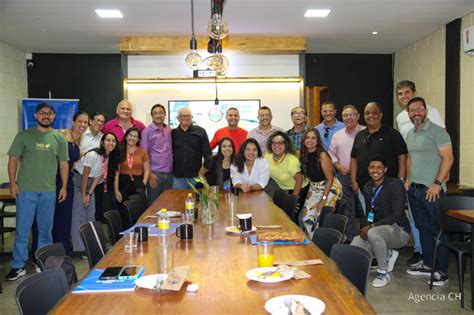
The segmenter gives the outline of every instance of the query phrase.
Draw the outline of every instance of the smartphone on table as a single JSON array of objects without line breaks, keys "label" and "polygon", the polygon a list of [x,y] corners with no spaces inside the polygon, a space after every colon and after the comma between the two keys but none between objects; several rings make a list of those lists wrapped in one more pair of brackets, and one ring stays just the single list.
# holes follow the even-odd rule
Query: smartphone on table
[{"label": "smartphone on table", "polygon": [[143,266],[133,265],[131,266],[125,266],[121,271],[118,277],[119,280],[131,280],[136,279],[139,277],[141,270],[142,272]]},{"label": "smartphone on table", "polygon": [[99,279],[102,280],[114,280],[118,279],[119,276],[124,267],[122,266],[118,266],[120,267],[107,267],[100,276]]}]

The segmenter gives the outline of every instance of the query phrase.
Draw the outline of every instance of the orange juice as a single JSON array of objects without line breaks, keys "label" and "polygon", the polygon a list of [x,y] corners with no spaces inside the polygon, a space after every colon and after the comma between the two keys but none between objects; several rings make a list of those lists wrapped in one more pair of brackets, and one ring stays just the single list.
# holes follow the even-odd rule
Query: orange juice
[{"label": "orange juice", "polygon": [[274,255],[272,254],[261,254],[259,255],[258,256],[258,266],[261,267],[272,267],[273,265],[274,259]]}]

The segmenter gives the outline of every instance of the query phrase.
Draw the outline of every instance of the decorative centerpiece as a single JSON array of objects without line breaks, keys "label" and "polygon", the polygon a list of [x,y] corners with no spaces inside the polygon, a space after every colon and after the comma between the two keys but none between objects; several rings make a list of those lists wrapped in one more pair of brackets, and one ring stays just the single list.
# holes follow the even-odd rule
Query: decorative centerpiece
[{"label": "decorative centerpiece", "polygon": [[217,193],[211,192],[210,186],[205,178],[200,177],[198,178],[193,178],[197,185],[199,182],[204,187],[200,190],[197,189],[195,184],[194,184],[189,181],[188,180],[188,184],[191,188],[199,197],[200,202],[202,211],[202,224],[211,224],[215,223],[215,219],[216,211],[219,206],[219,194]]}]

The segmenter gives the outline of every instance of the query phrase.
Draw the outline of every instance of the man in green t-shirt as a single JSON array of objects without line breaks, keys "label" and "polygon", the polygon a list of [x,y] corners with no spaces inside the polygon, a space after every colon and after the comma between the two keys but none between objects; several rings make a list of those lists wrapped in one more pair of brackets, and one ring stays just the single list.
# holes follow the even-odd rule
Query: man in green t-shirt
[{"label": "man in green t-shirt", "polygon": [[52,129],[55,113],[54,108],[49,103],[39,103],[34,115],[38,125],[17,134],[9,150],[8,172],[10,184],[10,192],[13,198],[16,198],[16,232],[12,259],[10,263],[12,270],[6,275],[5,280],[13,281],[26,274],[25,267],[28,257],[28,243],[30,231],[36,218],[38,233],[38,249],[52,243],[52,232],[56,194],[56,178],[59,162],[62,185],[57,199],[61,202],[65,200],[67,195],[68,163],[69,157],[66,139],[57,131]]}]

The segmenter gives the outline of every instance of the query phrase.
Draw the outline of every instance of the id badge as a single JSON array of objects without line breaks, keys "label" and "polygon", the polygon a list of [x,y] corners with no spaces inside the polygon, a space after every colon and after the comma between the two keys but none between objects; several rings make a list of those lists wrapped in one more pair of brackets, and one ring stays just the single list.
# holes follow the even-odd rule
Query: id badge
[{"label": "id badge", "polygon": [[375,222],[374,221],[374,212],[368,212],[368,214],[367,221],[371,223]]}]

